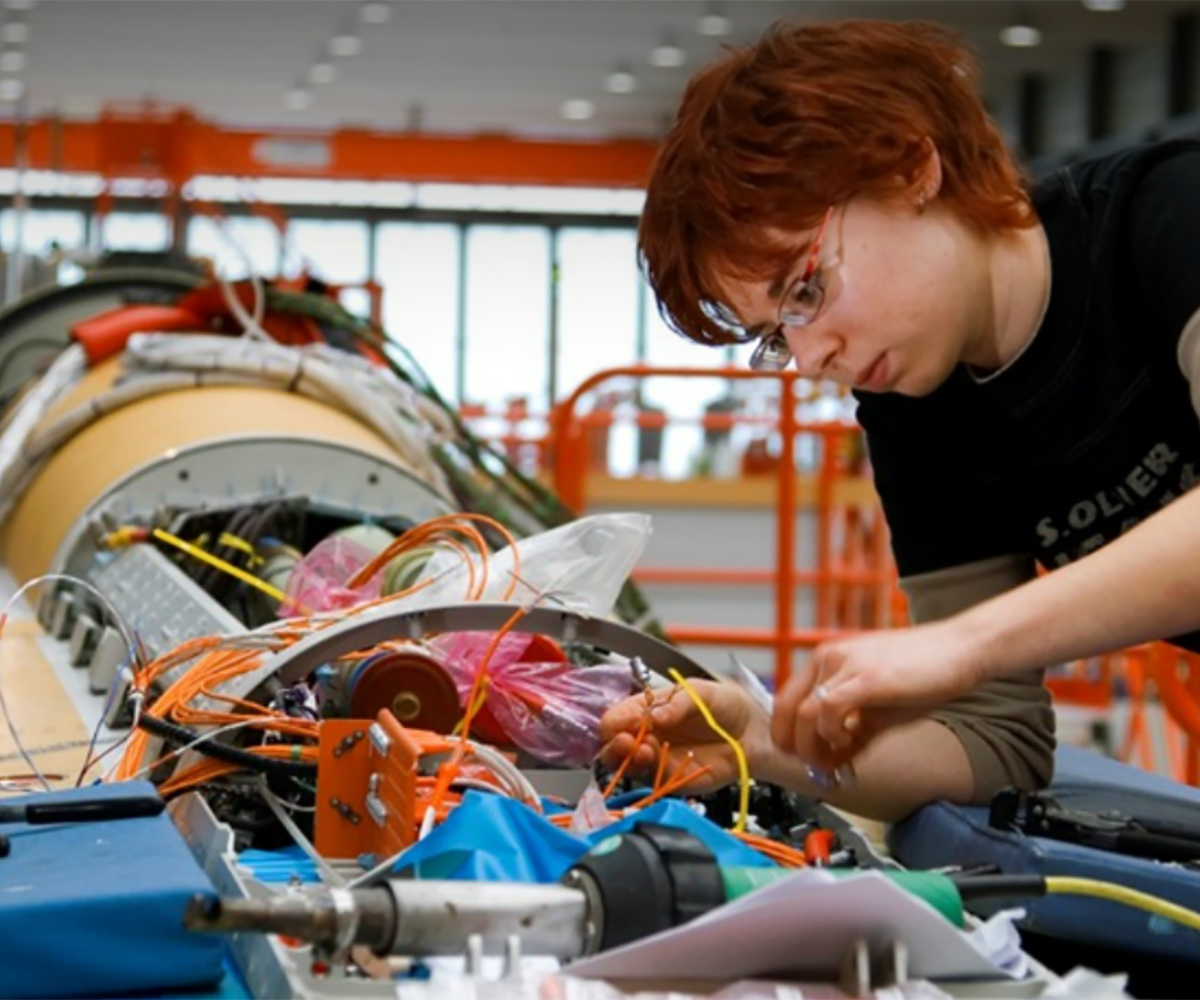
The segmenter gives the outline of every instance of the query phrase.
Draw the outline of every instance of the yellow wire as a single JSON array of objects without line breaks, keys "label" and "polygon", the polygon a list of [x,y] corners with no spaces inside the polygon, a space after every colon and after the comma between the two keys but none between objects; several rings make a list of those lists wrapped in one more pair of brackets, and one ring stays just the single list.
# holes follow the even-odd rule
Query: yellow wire
[{"label": "yellow wire", "polygon": [[282,603],[286,603],[288,599],[284,592],[237,567],[163,530],[155,528],[153,532],[154,537],[181,550],[189,555],[206,563],[256,588]]},{"label": "yellow wire", "polygon": [[1194,930],[1200,931],[1200,913],[1152,895],[1117,884],[1093,879],[1059,876],[1046,876],[1045,881],[1046,893],[1062,893],[1089,896],[1117,902],[1161,916]]},{"label": "yellow wire", "polygon": [[479,690],[475,700],[468,713],[463,716],[454,727],[451,735],[460,735],[465,721],[468,716],[474,718],[482,707],[488,695],[488,691],[490,683],[490,678],[485,675],[481,682]]},{"label": "yellow wire", "polygon": [[260,557],[255,549],[251,544],[240,537],[227,532],[222,532],[218,539],[218,544],[233,548],[249,556],[253,564],[261,564],[264,560]]},{"label": "yellow wire", "polygon": [[737,739],[720,726],[707,706],[689,683],[677,669],[670,668],[668,673],[683,689],[691,699],[709,726],[715,733],[729,744],[736,757],[739,776],[739,814],[733,830],[740,833],[745,831],[748,821],[750,786],[750,778],[747,759],[744,750]]}]

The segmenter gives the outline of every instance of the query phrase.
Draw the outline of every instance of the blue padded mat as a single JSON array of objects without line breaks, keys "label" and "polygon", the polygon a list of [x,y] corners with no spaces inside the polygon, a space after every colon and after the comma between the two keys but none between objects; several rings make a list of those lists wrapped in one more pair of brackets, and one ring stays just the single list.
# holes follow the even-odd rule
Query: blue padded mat
[{"label": "blue padded mat", "polygon": [[[136,993],[215,984],[222,981],[224,942],[219,936],[187,933],[180,922],[188,900],[196,893],[213,894],[212,886],[165,812],[156,816],[64,825],[3,824],[0,830],[11,839],[11,853],[0,861],[0,997],[54,997]],[[106,798],[155,793],[152,784],[137,782],[83,788],[3,801],[7,803]]]},{"label": "blue padded mat", "polygon": [[[987,808],[936,803],[923,808],[891,831],[889,842],[894,855],[908,867],[926,869],[952,865],[994,864],[1007,873],[1085,877],[1109,881],[1147,892],[1194,910],[1200,910],[1200,868],[1162,863],[1061,841],[990,828]],[[1110,901],[1070,895],[1054,895],[1020,904],[1028,911],[1023,927],[1051,938],[1200,963],[1200,934],[1160,917]],[[1048,792],[1064,809],[1097,812],[1115,809],[1130,815],[1148,814],[1200,827],[1200,790],[1077,748],[1061,746],[1056,755],[1056,774]]]}]

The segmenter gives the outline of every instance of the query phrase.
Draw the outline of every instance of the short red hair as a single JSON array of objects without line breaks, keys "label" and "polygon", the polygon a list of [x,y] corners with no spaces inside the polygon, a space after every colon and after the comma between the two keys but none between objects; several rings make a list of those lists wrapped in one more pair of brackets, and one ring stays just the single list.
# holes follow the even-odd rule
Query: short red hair
[{"label": "short red hair", "polygon": [[752,47],[735,50],[691,79],[652,172],[638,234],[641,263],[667,323],[683,335],[706,345],[728,344],[735,339],[707,314],[702,304],[719,302],[719,279],[764,280],[786,266],[799,248],[768,239],[769,231],[811,231],[828,207],[858,194],[883,194],[919,177],[933,141],[943,165],[939,200],[981,230],[1021,229],[1034,223],[1023,176],[979,97],[977,62],[955,32],[934,23],[853,20],[814,24],[777,23]]}]

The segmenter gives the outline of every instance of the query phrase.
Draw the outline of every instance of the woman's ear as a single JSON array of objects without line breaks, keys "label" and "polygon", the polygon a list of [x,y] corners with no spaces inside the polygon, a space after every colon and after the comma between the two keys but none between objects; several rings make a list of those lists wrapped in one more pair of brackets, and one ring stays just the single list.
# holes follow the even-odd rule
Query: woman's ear
[{"label": "woman's ear", "polygon": [[940,155],[932,139],[926,138],[924,144],[926,151],[925,159],[910,184],[914,206],[919,213],[936,198],[941,188],[943,177]]}]

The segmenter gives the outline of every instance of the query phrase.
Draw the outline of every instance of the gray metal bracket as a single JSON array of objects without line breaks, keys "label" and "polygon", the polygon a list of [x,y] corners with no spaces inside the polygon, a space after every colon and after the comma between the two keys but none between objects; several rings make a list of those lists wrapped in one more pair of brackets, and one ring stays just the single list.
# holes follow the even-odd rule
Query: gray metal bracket
[{"label": "gray metal bracket", "polygon": [[[467,603],[407,610],[389,610],[386,606],[319,630],[268,660],[269,674],[285,685],[301,679],[323,664],[360,649],[401,638],[419,639],[432,634],[468,631],[495,631],[504,626],[523,605],[507,603]],[[671,667],[688,677],[711,677],[708,671],[674,646],[620,623],[559,608],[530,608],[512,627],[513,632],[543,634],[567,643],[584,643],[632,657],[639,657],[648,667],[665,676]]]}]

